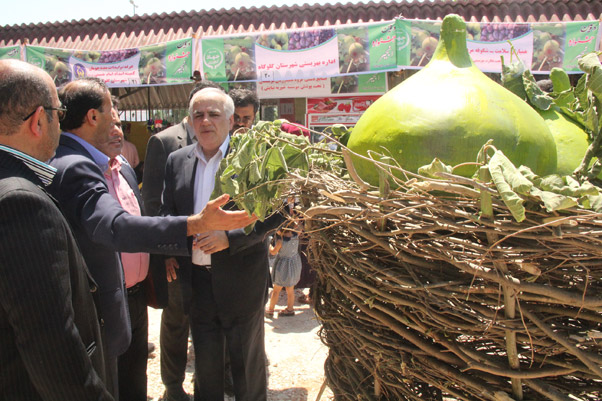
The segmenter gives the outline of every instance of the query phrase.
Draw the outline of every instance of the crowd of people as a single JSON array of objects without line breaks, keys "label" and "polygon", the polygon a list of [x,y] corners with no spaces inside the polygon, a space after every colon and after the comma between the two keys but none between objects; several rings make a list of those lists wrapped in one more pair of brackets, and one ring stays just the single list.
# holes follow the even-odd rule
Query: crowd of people
[{"label": "crowd of people", "polygon": [[[195,352],[194,400],[221,400],[230,391],[238,401],[267,400],[264,336],[264,310],[271,281],[268,265],[268,237],[287,219],[278,213],[262,222],[235,208],[226,195],[210,201],[216,169],[228,151],[230,136],[252,127],[259,104],[253,91],[238,89],[227,92],[213,82],[200,82],[189,95],[189,116],[179,123],[149,138],[141,192],[132,166],[122,154],[124,139],[116,101],[102,80],[85,78],[68,83],[57,90],[50,76],[38,67],[16,60],[1,60],[0,65],[0,315],[0,398],[4,400],[96,400],[147,401],[148,306],[163,308],[160,332],[161,374],[165,389],[164,400],[190,400],[183,388],[187,358],[188,338],[191,334]],[[246,236],[243,227],[255,222],[253,231]]]}]

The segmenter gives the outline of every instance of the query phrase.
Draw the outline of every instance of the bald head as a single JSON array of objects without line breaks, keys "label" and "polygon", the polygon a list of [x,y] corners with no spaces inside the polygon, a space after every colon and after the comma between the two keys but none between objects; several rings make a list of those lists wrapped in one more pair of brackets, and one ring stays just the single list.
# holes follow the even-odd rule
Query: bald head
[{"label": "bald head", "polygon": [[[53,93],[56,93],[56,89],[50,76],[40,68],[19,60],[0,60],[0,136],[11,135],[17,133],[21,126],[27,122],[22,120],[39,106],[48,107],[53,107]],[[49,119],[52,120],[52,114],[49,114]]]}]

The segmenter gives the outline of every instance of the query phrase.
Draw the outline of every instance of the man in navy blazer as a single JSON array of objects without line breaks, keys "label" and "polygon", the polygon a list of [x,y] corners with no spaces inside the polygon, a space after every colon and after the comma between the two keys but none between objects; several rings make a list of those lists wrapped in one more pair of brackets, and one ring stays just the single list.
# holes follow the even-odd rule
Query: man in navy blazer
[{"label": "man in navy blazer", "polygon": [[111,96],[103,81],[93,78],[84,78],[65,85],[59,92],[59,98],[68,110],[65,118],[61,123],[62,134],[57,152],[51,163],[57,170],[57,175],[48,190],[54,195],[71,226],[90,270],[99,287],[99,314],[104,323],[105,357],[107,364],[107,379],[110,383],[110,392],[118,399],[117,366],[117,357],[127,349],[131,338],[131,328],[127,308],[122,268],[118,252],[142,252],[186,255],[190,253],[190,235],[226,226],[230,229],[248,224],[249,217],[224,211],[219,208],[227,198],[210,205],[202,212],[193,216],[161,217],[135,216],[128,214],[110,194],[104,176],[108,163],[109,157],[97,149],[107,142],[113,125]]},{"label": "man in navy blazer", "polygon": [[[264,335],[264,306],[267,299],[269,272],[266,234],[277,227],[283,220],[281,216],[275,215],[262,223],[258,222],[250,234],[246,236],[242,229],[205,233],[198,237],[199,245],[206,255],[173,258],[171,262],[179,265],[185,311],[189,311],[195,355],[195,401],[215,401],[224,399],[224,359],[226,350],[230,357],[235,397],[237,401],[261,401],[267,399]],[[189,116],[198,142],[170,154],[167,161],[161,214],[174,216],[188,215],[203,206],[202,198],[208,199],[214,184],[215,171],[221,159],[228,152],[229,134],[233,124],[234,105],[232,99],[220,90],[208,88],[197,92],[190,101]]]},{"label": "man in navy blazer", "polygon": [[78,401],[109,401],[113,400],[103,383],[104,365],[99,324],[92,293],[96,288],[68,224],[55,203],[44,189],[54,176],[54,169],[45,163],[54,154],[60,134],[59,121],[64,112],[51,77],[38,67],[16,60],[0,60],[0,239],[0,363],[0,398],[4,401],[32,401],[51,400]]}]

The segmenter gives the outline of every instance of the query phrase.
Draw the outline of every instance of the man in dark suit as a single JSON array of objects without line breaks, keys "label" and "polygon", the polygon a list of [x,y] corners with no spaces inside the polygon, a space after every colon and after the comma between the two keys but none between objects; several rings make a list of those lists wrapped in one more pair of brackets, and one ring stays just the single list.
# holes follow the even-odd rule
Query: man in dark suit
[{"label": "man in dark suit", "polygon": [[21,61],[1,60],[0,65],[0,222],[0,369],[0,398],[5,401],[69,400],[74,401],[113,400],[102,382],[104,375],[104,363],[98,316],[93,301],[92,293],[97,287],[90,275],[67,222],[44,189],[53,178],[54,170],[45,163],[54,154],[60,133],[59,120],[65,111],[60,104],[53,81],[43,70]]},{"label": "man in dark suit", "polygon": [[[277,226],[282,220],[279,215],[261,223],[257,223],[250,235],[245,235],[243,230],[218,231],[202,234],[196,238],[201,252],[194,252],[192,257],[178,257],[175,261],[179,266],[185,309],[190,311],[190,321],[195,352],[195,401],[206,400],[223,400],[224,390],[224,352],[226,347],[230,358],[236,401],[261,401],[267,398],[265,359],[263,310],[267,297],[269,272],[266,233]],[[189,115],[198,143],[173,152],[168,158],[165,174],[165,184],[161,213],[165,215],[187,215],[202,207],[209,198],[213,189],[215,173],[228,148],[230,131],[233,124],[234,105],[231,98],[217,89],[207,88],[196,93],[190,102]]]},{"label": "man in dark suit", "polygon": [[[190,399],[183,389],[188,351],[189,323],[188,315],[184,313],[180,285],[177,281],[178,274],[173,264],[165,265],[165,257],[158,255],[151,255],[151,268],[153,272],[165,271],[167,279],[167,294],[158,299],[158,306],[164,308],[161,315],[160,338],[160,354],[161,378],[166,389],[164,396],[165,401],[186,401]],[[192,144],[196,139],[187,116],[182,122],[152,136],[148,140],[143,177],[142,193],[146,215],[157,216],[159,212],[164,179],[165,165],[169,154],[176,150]],[[202,81],[195,86],[189,95],[189,101],[195,93],[204,88],[211,87],[220,88],[218,84],[208,81]],[[165,295],[165,290],[160,294]]]},{"label": "man in dark suit", "polygon": [[57,151],[50,164],[57,169],[57,177],[49,187],[49,191],[56,197],[63,212],[70,224],[92,275],[99,286],[99,310],[104,321],[105,359],[107,367],[107,380],[111,383],[109,391],[118,399],[117,369],[117,358],[128,348],[131,338],[131,328],[127,308],[122,268],[118,252],[142,252],[186,255],[190,253],[188,236],[196,233],[209,231],[225,224],[233,229],[249,218],[218,209],[228,199],[221,199],[197,215],[164,218],[158,217],[134,216],[126,212],[110,194],[104,176],[108,166],[109,157],[97,149],[109,140],[109,135],[113,125],[111,96],[104,82],[94,78],[84,78],[65,85],[59,92],[59,97],[68,110],[65,118],[61,123],[62,133]]}]

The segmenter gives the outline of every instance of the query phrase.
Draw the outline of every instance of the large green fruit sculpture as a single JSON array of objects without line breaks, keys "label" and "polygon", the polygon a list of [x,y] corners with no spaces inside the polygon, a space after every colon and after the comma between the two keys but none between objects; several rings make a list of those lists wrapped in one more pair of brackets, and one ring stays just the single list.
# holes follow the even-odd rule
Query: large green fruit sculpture
[{"label": "large green fruit sculpture", "polygon": [[[436,157],[450,165],[475,161],[478,151],[489,139],[493,139],[493,145],[504,152],[516,165],[526,165],[535,172],[543,175],[556,172],[556,149],[553,137],[541,116],[521,99],[490,79],[475,66],[469,55],[466,44],[466,24],[458,15],[447,15],[442,22],[440,40],[432,59],[423,69],[381,97],[366,110],[352,131],[347,146],[354,152],[365,155],[370,151],[391,156],[406,170],[415,172],[419,167],[429,164]],[[354,165],[359,175],[365,180],[373,184],[378,184],[378,174],[373,164],[355,157]],[[454,170],[457,174],[470,175],[475,171],[474,167]]]},{"label": "large green fruit sculpture", "polygon": [[[579,125],[561,112],[553,108],[546,111],[538,111],[548,126],[554,138],[557,149],[557,168],[556,173],[562,175],[571,175],[579,167],[586,152],[590,144],[588,135]],[[597,177],[602,179],[602,173]]]}]

